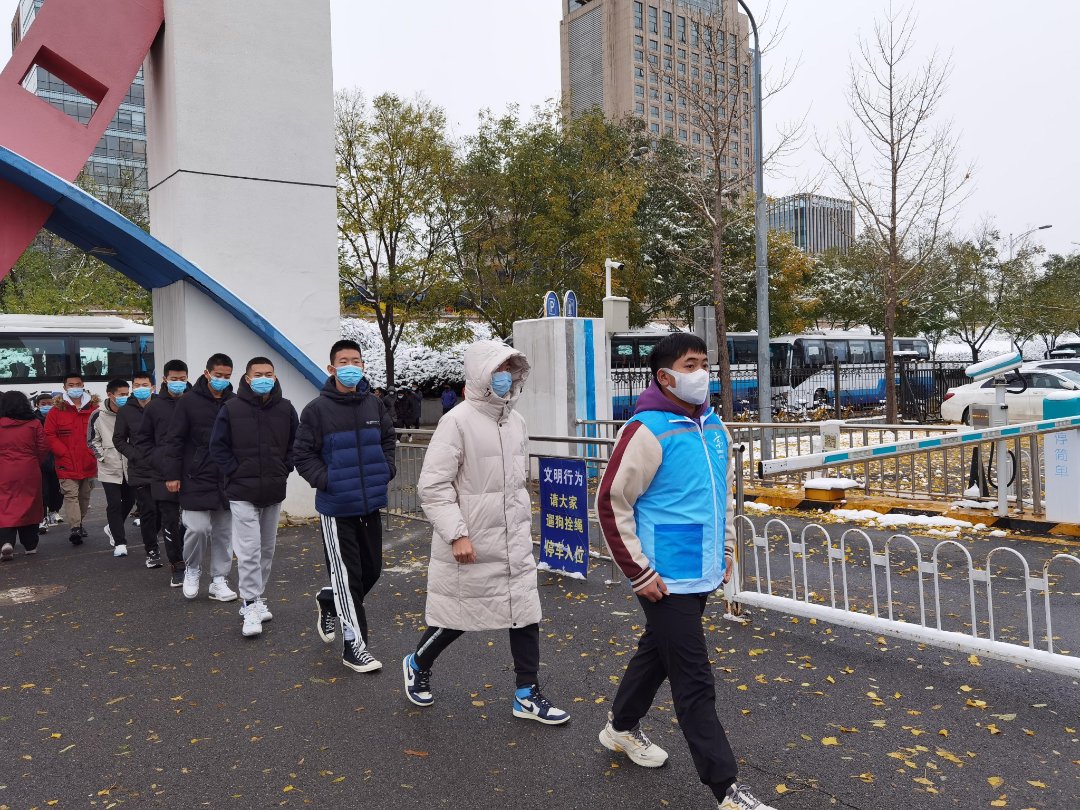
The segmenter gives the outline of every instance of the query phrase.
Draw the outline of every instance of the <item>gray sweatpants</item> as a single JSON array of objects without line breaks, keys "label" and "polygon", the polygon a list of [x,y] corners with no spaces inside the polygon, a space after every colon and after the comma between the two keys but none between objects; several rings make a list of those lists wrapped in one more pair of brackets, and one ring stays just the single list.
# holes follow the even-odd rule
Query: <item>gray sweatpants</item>
[{"label": "gray sweatpants", "polygon": [[270,574],[276,542],[281,503],[259,509],[250,502],[230,501],[232,518],[233,548],[237,558],[239,596],[247,602],[262,597]]},{"label": "gray sweatpants", "polygon": [[212,577],[226,577],[230,573],[232,561],[232,533],[231,514],[229,510],[196,511],[182,510],[182,520],[186,529],[183,552],[185,564],[188,569],[207,570],[204,564],[208,548],[210,553],[210,573]]}]

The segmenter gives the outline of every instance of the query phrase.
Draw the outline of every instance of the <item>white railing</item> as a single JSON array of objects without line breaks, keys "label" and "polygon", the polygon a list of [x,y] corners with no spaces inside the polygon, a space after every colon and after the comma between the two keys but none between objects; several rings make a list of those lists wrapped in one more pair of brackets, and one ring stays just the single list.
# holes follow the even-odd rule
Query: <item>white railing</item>
[{"label": "white railing", "polygon": [[[766,521],[760,533],[751,519],[741,515],[735,518],[741,541],[729,599],[738,604],[772,610],[960,652],[974,654],[1073,677],[1080,676],[1080,658],[1055,649],[1051,608],[1051,569],[1070,562],[1080,566],[1080,557],[1065,553],[1054,554],[1042,564],[1040,575],[1032,575],[1028,559],[1014,549],[999,546],[988,553],[983,568],[976,567],[969,549],[954,540],[939,541],[928,555],[912,537],[893,533],[879,548],[865,531],[853,527],[842,531],[837,542],[827,528],[819,524],[806,525],[796,537],[784,521],[774,518]],[[1013,617],[1026,624],[1026,644],[1002,639],[998,622],[1003,609],[995,604],[994,583],[1007,575],[990,567],[998,555],[1013,556],[1021,563],[1024,610]],[[859,610],[849,582],[850,554],[854,546],[866,550],[870,582],[868,610]],[[918,623],[897,618],[897,607],[904,607],[894,596],[894,577],[901,580],[914,574],[917,600]],[[956,568],[943,575],[942,552],[948,549],[958,550],[966,564],[967,587],[956,586]],[[949,589],[947,597],[952,603],[947,610],[969,616],[970,632],[943,629],[943,585]],[[771,538],[786,544],[787,577],[774,579]],[[894,570],[893,555],[901,547],[914,552],[918,562],[904,574]],[[812,578],[808,567],[812,540],[823,544],[827,565],[820,563]],[[824,584],[827,579],[828,603],[812,588],[811,582]],[[985,609],[981,609],[976,584],[985,588]],[[1042,594],[1042,615],[1034,609],[1033,596]],[[878,584],[880,574],[885,578],[884,610]],[[927,578],[932,581],[933,603],[928,605]],[[748,550],[752,555],[753,575],[749,574]],[[980,634],[980,622],[987,628]]]}]

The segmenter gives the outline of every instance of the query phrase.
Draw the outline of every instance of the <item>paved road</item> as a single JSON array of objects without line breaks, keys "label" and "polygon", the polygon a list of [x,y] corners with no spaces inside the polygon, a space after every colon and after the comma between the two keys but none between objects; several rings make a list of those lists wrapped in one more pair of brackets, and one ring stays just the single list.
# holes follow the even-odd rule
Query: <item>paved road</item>
[{"label": "paved road", "polygon": [[[665,688],[645,727],[673,756],[660,771],[641,770],[601,749],[596,738],[640,625],[640,612],[625,588],[604,586],[605,567],[588,583],[542,575],[545,690],[574,715],[567,727],[549,728],[511,717],[512,666],[504,633],[468,635],[443,655],[435,674],[436,705],[421,711],[404,701],[398,666],[422,627],[426,530],[420,525],[397,526],[387,537],[386,571],[371,598],[372,647],[387,665],[378,675],[359,675],[340,666],[338,648],[323,645],[315,632],[313,593],[323,584],[322,555],[314,528],[283,530],[269,598],[275,617],[260,639],[243,640],[235,605],[186,600],[166,584],[165,570],[146,571],[139,552],[114,561],[94,521],[89,543],[75,550],[55,531],[44,540],[41,554],[0,565],[0,643],[7,654],[0,676],[0,745],[7,755],[0,776],[0,807],[191,807],[340,806],[493,808],[707,808],[715,806],[695,775]],[[777,808],[978,808],[1002,798],[1008,808],[1080,808],[1080,703],[1076,681],[983,660],[976,665],[959,656],[762,612],[746,627],[724,623],[718,606],[705,625],[715,656],[721,714],[743,763],[743,778]],[[13,588],[34,588],[44,599],[10,604]]]}]

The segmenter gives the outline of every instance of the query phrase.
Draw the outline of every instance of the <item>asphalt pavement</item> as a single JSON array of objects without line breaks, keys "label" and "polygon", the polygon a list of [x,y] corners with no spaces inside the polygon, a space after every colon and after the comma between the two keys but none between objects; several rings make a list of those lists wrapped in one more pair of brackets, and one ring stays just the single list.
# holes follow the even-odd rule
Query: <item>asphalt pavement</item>
[{"label": "asphalt pavement", "polygon": [[[88,542],[74,549],[61,526],[43,538],[40,554],[0,565],[0,642],[6,654],[0,681],[0,745],[7,756],[0,772],[0,808],[350,806],[408,808],[715,808],[696,776],[665,686],[643,727],[671,756],[666,767],[648,771],[602,749],[597,738],[643,619],[626,585],[606,585],[606,564],[584,582],[541,573],[543,688],[553,701],[573,714],[567,726],[547,727],[511,716],[513,673],[506,633],[468,633],[439,658],[434,677],[435,706],[419,710],[404,699],[399,663],[422,632],[428,530],[424,524],[396,522],[386,536],[385,573],[368,600],[372,650],[385,664],[378,674],[357,674],[341,666],[339,646],[322,644],[315,630],[315,593],[326,581],[319,535],[312,525],[283,529],[267,598],[275,618],[257,639],[243,639],[237,605],[199,599],[188,601],[168,584],[167,568],[146,571],[137,543],[129,557],[115,560],[101,531],[103,509],[97,499]],[[716,670],[719,712],[741,761],[742,777],[760,798],[783,810],[822,808],[1080,808],[1080,691],[1075,680],[765,612],[755,613],[746,627],[724,622],[722,602],[714,601],[704,623]]]}]

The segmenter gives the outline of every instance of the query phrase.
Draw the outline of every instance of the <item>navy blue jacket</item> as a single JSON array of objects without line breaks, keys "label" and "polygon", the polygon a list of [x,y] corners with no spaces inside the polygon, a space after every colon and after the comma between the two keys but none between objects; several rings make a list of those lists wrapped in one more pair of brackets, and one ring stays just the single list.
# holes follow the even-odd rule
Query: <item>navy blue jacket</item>
[{"label": "navy blue jacket", "polygon": [[371,393],[367,381],[363,379],[355,393],[338,391],[335,378],[330,376],[317,398],[304,407],[294,446],[294,459],[297,471],[316,489],[316,508],[320,514],[333,517],[346,517],[368,515],[386,507],[388,483],[396,474],[395,452],[396,434],[392,420],[381,401]]}]

